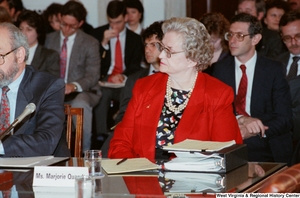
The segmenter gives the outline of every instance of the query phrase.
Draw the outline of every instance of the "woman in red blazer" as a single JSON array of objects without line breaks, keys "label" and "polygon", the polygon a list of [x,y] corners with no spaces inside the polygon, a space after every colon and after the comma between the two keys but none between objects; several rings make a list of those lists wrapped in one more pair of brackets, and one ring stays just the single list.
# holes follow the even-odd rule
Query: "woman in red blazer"
[{"label": "woman in red blazer", "polygon": [[133,96],[127,107],[126,112],[121,123],[117,125],[114,136],[110,143],[110,147],[108,156],[111,158],[128,158],[145,157],[151,160],[158,159],[165,159],[169,157],[166,153],[161,150],[162,146],[170,145],[187,139],[191,139],[215,141],[227,141],[234,140],[239,144],[243,143],[237,122],[233,113],[232,104],[234,98],[232,89],[220,81],[202,72],[208,66],[213,55],[213,48],[210,42],[210,37],[205,28],[199,21],[189,18],[172,18],[165,21],[162,27],[164,33],[164,37],[161,43],[157,43],[157,47],[161,50],[160,59],[160,72],[137,81],[133,90]]}]

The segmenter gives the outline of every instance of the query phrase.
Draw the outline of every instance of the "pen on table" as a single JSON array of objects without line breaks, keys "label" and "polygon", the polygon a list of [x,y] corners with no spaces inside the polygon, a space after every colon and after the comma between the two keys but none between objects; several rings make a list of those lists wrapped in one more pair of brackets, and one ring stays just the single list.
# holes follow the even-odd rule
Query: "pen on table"
[{"label": "pen on table", "polygon": [[119,165],[127,160],[129,158],[124,158],[118,162],[117,163],[116,165]]}]

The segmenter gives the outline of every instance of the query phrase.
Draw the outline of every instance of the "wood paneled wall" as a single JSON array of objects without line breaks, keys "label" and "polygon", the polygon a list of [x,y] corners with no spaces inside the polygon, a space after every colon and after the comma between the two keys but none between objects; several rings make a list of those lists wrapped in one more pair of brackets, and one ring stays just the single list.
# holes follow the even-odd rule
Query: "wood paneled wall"
[{"label": "wood paneled wall", "polygon": [[237,9],[238,1],[239,0],[186,0],[187,10],[187,16],[190,17],[197,19],[201,18],[202,15],[208,12],[220,12],[229,20],[234,16]]}]

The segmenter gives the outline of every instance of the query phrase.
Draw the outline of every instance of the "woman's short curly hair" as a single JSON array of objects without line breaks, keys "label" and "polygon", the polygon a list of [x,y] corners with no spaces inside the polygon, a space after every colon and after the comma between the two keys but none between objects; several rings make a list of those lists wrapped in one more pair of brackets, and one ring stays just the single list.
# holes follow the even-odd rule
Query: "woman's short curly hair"
[{"label": "woman's short curly hair", "polygon": [[182,48],[185,52],[186,58],[187,58],[197,63],[196,68],[199,71],[203,71],[208,67],[213,56],[213,47],[210,41],[210,36],[207,31],[205,27],[202,23],[195,19],[189,18],[179,18],[175,17],[165,21],[162,26],[163,33],[165,34],[168,32],[174,32],[182,35],[183,40],[182,44]]},{"label": "woman's short curly hair", "polygon": [[207,13],[202,16],[199,21],[204,24],[207,30],[210,35],[214,34],[221,39],[221,42],[222,48],[224,51],[228,51],[227,42],[224,37],[225,33],[229,31],[229,27],[230,25],[229,21],[225,18],[223,14],[216,12],[210,12],[212,13]]}]

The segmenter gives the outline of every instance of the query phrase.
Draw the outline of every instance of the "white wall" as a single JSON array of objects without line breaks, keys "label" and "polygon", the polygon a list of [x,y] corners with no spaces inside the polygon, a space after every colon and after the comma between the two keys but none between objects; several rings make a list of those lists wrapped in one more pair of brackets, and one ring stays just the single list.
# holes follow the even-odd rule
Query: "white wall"
[{"label": "white wall", "polygon": [[[153,23],[155,21],[163,20],[172,17],[182,17],[186,16],[186,5],[185,0],[140,0],[143,4],[145,12],[144,13],[144,19],[143,26],[146,27]],[[106,14],[106,10],[107,4],[112,0],[81,0],[88,12],[87,18],[87,22],[94,27],[99,27],[97,26],[103,25],[107,23]],[[32,10],[42,11],[49,5],[54,2],[63,4],[69,0],[22,0],[25,8]]]}]

